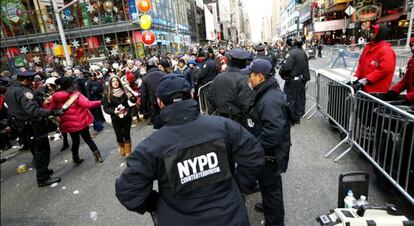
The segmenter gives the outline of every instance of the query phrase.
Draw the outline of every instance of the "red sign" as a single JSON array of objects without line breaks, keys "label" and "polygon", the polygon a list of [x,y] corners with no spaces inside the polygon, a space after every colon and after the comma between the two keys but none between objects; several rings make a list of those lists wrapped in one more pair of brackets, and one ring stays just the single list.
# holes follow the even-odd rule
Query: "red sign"
[{"label": "red sign", "polygon": [[142,34],[142,42],[147,45],[152,45],[155,41],[156,37],[154,33],[150,31],[144,31]]}]

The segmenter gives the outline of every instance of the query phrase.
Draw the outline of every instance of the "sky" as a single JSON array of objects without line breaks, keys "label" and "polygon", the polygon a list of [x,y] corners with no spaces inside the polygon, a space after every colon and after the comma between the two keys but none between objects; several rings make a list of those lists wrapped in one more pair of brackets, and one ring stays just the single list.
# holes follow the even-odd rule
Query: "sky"
[{"label": "sky", "polygon": [[261,41],[262,21],[262,17],[265,15],[270,15],[271,13],[272,4],[272,0],[243,0],[243,2],[245,6],[248,11],[250,19],[251,39],[254,42]]}]

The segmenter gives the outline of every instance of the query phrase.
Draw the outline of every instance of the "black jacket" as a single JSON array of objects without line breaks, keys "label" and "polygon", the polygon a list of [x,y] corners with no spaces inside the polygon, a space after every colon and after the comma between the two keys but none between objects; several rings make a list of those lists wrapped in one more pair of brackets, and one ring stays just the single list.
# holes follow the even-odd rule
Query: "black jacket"
[{"label": "black jacket", "polygon": [[143,82],[141,86],[141,98],[147,100],[151,100],[149,99],[155,100],[156,96],[156,92],[159,82],[161,78],[167,75],[166,73],[162,71],[157,68],[153,68],[149,70],[148,71],[146,75],[143,79]]},{"label": "black jacket", "polygon": [[125,94],[120,97],[115,97],[113,96],[110,101],[109,101],[108,97],[105,97],[102,102],[103,108],[106,113],[110,115],[112,120],[122,120],[115,114],[115,110],[119,105],[123,105],[126,109],[128,113],[127,114],[123,119],[125,119],[129,117],[133,117],[131,115],[132,109],[129,105],[128,103],[128,99],[132,102],[135,103],[136,100],[134,96],[132,94],[131,98],[128,98],[129,97]]},{"label": "black jacket", "polygon": [[227,71],[219,74],[212,82],[208,98],[212,106],[220,113],[231,115],[238,115],[240,114],[245,115],[248,113],[251,102],[254,97],[254,93],[248,85],[248,75],[241,73],[239,68],[229,67]]},{"label": "black jacket", "polygon": [[[262,148],[253,135],[236,123],[226,118],[215,116],[200,116],[197,110],[197,103],[193,100],[186,100],[168,106],[161,111],[161,116],[164,126],[150,135],[137,146],[131,156],[127,160],[127,167],[116,181],[116,195],[120,202],[128,209],[142,214],[146,211],[155,210],[160,226],[167,225],[195,225],[199,226],[208,225],[249,225],[247,213],[241,192],[247,192],[254,187],[264,164],[264,157]],[[158,180],[159,194],[153,191],[153,180]],[[150,206],[156,203],[156,207]]]},{"label": "black jacket", "polygon": [[262,145],[266,155],[276,157],[278,166],[281,172],[285,172],[287,168],[291,143],[290,134],[290,120],[286,97],[282,90],[281,91],[274,76],[255,88],[256,92],[256,97],[249,113],[248,123],[247,121],[248,128],[256,137]]},{"label": "black jacket", "polygon": [[305,81],[309,81],[310,79],[310,74],[309,69],[308,58],[306,53],[303,49],[296,47],[298,46],[293,46],[289,51],[284,64],[282,64],[281,69],[280,67],[279,73],[282,78],[286,80],[290,80],[293,79],[298,76],[302,75]]},{"label": "black jacket", "polygon": [[88,80],[85,85],[86,97],[90,100],[101,100],[102,98],[102,97],[104,86],[102,82],[98,80]]},{"label": "black jacket", "polygon": [[17,82],[16,82],[10,87],[9,87],[5,95],[5,101],[8,106],[8,111],[9,115],[16,117],[17,120],[24,121],[32,121],[30,120],[46,117],[50,115],[50,111],[42,108],[36,99],[32,90],[32,89],[28,88]]},{"label": "black jacket", "polygon": [[261,59],[266,60],[270,63],[271,63],[272,67],[271,73],[273,74],[277,63],[276,59],[271,56],[267,55],[264,53],[258,53],[253,59],[253,60],[257,59]]}]

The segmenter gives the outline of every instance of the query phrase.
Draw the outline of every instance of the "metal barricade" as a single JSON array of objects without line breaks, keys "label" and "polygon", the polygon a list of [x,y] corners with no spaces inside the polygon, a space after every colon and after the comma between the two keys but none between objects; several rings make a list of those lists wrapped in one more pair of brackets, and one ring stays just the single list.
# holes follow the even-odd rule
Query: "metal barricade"
[{"label": "metal barricade", "polygon": [[310,79],[306,84],[306,98],[311,101],[311,105],[303,116],[302,118],[304,118],[309,114],[311,115],[307,118],[310,119],[317,111],[316,107],[317,105],[317,73],[315,69],[310,69]]},{"label": "metal barricade", "polygon": [[323,74],[319,73],[318,76],[318,84],[317,107],[318,111],[320,112],[328,118],[331,124],[337,128],[344,134],[346,135],[344,139],[339,143],[324,156],[327,157],[340,147],[343,143],[348,143],[350,147],[347,149],[335,159],[335,162],[341,158],[352,149],[352,143],[350,139],[351,138],[350,129],[349,129],[353,122],[354,118],[354,114],[353,114],[355,106],[354,95],[354,91],[352,87],[345,84],[341,82],[335,80]]},{"label": "metal barricade", "polygon": [[209,107],[210,105],[208,100],[208,96],[210,88],[210,86],[212,83],[212,81],[211,81],[201,86],[198,90],[198,94],[200,113],[203,114],[208,114],[209,112]]},{"label": "metal barricade", "polygon": [[352,125],[351,132],[351,136],[352,146],[356,147],[402,194],[414,205],[414,158],[413,154],[414,150],[414,116],[406,111],[403,106],[395,106],[372,95],[359,91],[356,95],[356,104],[355,119]]}]

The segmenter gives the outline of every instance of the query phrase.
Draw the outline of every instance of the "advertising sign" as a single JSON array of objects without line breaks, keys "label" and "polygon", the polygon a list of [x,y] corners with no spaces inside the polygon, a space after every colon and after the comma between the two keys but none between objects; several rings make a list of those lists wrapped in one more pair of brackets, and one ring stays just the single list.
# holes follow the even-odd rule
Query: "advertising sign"
[{"label": "advertising sign", "polygon": [[343,29],[345,26],[345,22],[342,18],[341,20],[335,20],[320,22],[315,22],[314,25],[314,30],[312,31],[317,32],[330,31],[339,30]]},{"label": "advertising sign", "polygon": [[365,21],[375,19],[381,17],[382,5],[382,3],[377,0],[359,0],[357,4],[356,5],[356,12],[357,20],[361,21]]}]

